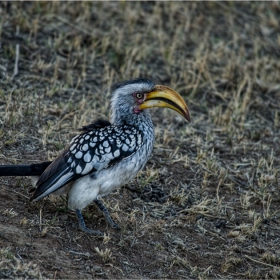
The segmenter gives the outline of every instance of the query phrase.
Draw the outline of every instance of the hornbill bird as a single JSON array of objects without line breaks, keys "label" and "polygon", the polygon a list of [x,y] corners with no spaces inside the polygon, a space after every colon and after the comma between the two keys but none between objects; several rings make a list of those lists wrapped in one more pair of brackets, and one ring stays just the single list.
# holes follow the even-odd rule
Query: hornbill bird
[{"label": "hornbill bird", "polygon": [[145,165],[152,151],[155,137],[153,125],[150,114],[146,109],[154,107],[165,107],[173,109],[183,116],[186,120],[190,121],[190,116],[188,108],[182,97],[175,91],[167,86],[157,85],[149,79],[139,78],[118,83],[112,87],[111,110],[111,122],[100,120],[83,128],[83,132],[73,138],[70,144],[54,161],[28,165],[0,165],[0,176],[29,176],[40,175],[35,187],[31,200],[36,201],[52,193],[59,194],[68,194],[68,207],[76,212],[80,228],[86,232],[101,235],[101,232],[90,229],[86,226],[81,211],[93,201],[103,213],[109,225],[115,228],[120,228],[112,219],[108,211],[99,199],[133,179]]}]

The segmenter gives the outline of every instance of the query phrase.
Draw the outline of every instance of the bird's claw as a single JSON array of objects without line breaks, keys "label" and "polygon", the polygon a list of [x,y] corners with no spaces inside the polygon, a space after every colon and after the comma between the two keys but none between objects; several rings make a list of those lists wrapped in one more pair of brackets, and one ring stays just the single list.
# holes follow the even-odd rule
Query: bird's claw
[{"label": "bird's claw", "polygon": [[102,236],[105,235],[101,232],[97,230],[93,230],[87,227],[81,227],[81,226],[80,224],[80,229],[86,233],[89,234],[98,236]]},{"label": "bird's claw", "polygon": [[95,235],[99,236],[103,236],[104,234],[102,232],[94,230],[88,228],[85,223],[80,209],[76,209],[76,213],[79,221],[79,228],[86,233]]},{"label": "bird's claw", "polygon": [[112,220],[110,221],[112,222],[108,222],[112,228],[117,229],[118,229],[118,230],[122,228],[116,223]]}]

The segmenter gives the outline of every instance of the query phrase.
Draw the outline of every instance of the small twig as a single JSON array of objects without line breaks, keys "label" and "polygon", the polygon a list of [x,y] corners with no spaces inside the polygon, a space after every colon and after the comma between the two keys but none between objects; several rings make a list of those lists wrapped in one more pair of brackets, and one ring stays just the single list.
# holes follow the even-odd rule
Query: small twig
[{"label": "small twig", "polygon": [[[12,81],[14,77],[18,75],[18,70],[19,54],[19,44],[16,44],[16,52],[15,65],[14,72],[12,77],[11,79]],[[19,34],[19,27],[17,24],[17,27],[16,36],[20,35]]]},{"label": "small twig", "polygon": [[42,224],[42,209],[40,209],[39,214],[39,227],[40,233],[42,230],[41,226]]},{"label": "small twig", "polygon": [[[20,45],[18,44],[16,44],[16,52],[15,61],[14,72],[12,78],[12,79],[16,76],[17,76],[19,72],[18,68],[19,70],[18,66],[19,60],[20,49]],[[17,26],[16,36],[17,35],[19,35],[19,26]]]},{"label": "small twig", "polygon": [[[15,248],[19,250],[17,250],[17,255],[19,259],[23,262],[23,260],[19,253],[21,250],[22,249]],[[25,248],[24,247],[24,249],[25,249]]]},{"label": "small twig", "polygon": [[90,253],[86,252],[86,253],[71,251],[73,250],[68,250],[69,253],[80,255],[90,257]]},{"label": "small twig", "polygon": [[220,179],[216,190],[216,196],[218,204],[220,201],[219,190],[220,192],[220,187],[222,183],[222,179]]},{"label": "small twig", "polygon": [[254,262],[264,265],[268,266],[273,268],[280,269],[280,267],[265,263],[258,260],[256,260],[252,258],[247,255],[244,255],[246,258]]},{"label": "small twig", "polygon": [[20,46],[19,44],[16,44],[16,54],[15,61],[14,72],[12,78],[12,79],[16,76],[17,76],[19,72],[18,69],[19,56]]}]

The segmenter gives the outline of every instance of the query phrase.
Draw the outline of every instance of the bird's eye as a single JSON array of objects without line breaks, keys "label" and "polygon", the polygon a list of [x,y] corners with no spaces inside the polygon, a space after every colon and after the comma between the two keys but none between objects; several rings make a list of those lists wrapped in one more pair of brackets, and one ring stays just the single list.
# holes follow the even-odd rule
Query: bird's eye
[{"label": "bird's eye", "polygon": [[141,93],[137,93],[136,96],[137,99],[142,99],[143,98],[143,94]]}]

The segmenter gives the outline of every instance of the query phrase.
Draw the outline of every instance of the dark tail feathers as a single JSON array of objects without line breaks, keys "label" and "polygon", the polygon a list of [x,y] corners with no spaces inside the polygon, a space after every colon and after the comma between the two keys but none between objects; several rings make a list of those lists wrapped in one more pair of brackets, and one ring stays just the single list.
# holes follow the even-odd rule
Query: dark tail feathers
[{"label": "dark tail feathers", "polygon": [[48,162],[36,163],[38,164],[20,165],[0,165],[0,177],[3,176],[40,176],[48,166],[53,162],[50,161],[46,161]]}]

